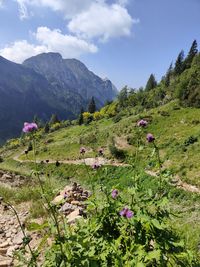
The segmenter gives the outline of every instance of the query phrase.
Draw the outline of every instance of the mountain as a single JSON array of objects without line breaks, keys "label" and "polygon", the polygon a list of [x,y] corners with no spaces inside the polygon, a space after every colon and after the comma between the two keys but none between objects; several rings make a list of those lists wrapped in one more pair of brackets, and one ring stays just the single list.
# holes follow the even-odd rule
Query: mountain
[{"label": "mountain", "polygon": [[94,96],[99,108],[108,100],[112,100],[116,95],[116,90],[110,81],[104,81],[100,78],[88,70],[84,64],[79,61],[74,59],[68,60],[62,59],[61,55],[56,53],[49,53],[36,56],[26,60],[23,64],[17,64],[6,59],[0,56],[0,143],[9,138],[19,135],[24,121],[32,121],[35,114],[45,121],[49,119],[53,113],[56,113],[60,119],[74,119],[80,111],[81,106],[86,108],[90,98]]},{"label": "mountain", "polygon": [[80,96],[88,103],[92,96],[94,97],[97,103],[97,106],[101,107],[106,101],[109,101],[114,99],[117,93],[117,89],[115,87],[109,80],[104,80],[99,77],[92,72],[88,70],[86,66],[83,63],[76,59],[63,59],[59,53],[44,53],[39,55],[32,57],[24,61],[23,65],[31,68],[37,72],[43,75],[54,88],[57,95],[64,97],[67,102],[70,95],[73,94],[76,96]]}]

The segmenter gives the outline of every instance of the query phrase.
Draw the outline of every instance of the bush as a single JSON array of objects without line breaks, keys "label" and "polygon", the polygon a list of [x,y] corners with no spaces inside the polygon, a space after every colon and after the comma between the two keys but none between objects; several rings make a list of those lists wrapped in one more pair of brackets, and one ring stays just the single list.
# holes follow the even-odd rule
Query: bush
[{"label": "bush", "polygon": [[194,136],[190,136],[184,141],[184,145],[186,146],[190,146],[189,145],[193,144],[198,141],[198,138]]},{"label": "bush", "polygon": [[124,159],[126,158],[126,154],[124,150],[120,149],[119,149],[113,144],[109,146],[109,150],[112,156],[116,158],[117,159],[125,160]]}]

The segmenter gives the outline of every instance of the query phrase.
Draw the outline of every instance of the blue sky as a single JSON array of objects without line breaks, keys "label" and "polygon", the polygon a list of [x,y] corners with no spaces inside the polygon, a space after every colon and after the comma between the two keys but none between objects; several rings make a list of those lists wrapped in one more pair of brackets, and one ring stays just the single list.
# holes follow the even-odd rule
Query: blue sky
[{"label": "blue sky", "polygon": [[125,85],[135,88],[145,85],[150,74],[154,73],[158,81],[166,71],[171,62],[175,60],[182,48],[187,53],[194,38],[200,43],[200,0],[99,0],[0,0],[0,54],[5,57],[16,62],[22,62],[24,59],[39,53],[51,51],[56,52],[60,52],[64,58],[76,57],[85,63],[89,69],[102,77],[108,77],[119,89]]}]

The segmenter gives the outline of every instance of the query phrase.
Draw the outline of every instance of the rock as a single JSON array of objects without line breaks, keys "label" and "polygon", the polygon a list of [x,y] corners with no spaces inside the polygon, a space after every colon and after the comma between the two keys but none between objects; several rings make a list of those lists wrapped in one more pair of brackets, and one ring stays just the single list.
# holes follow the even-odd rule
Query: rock
[{"label": "rock", "polygon": [[2,174],[4,175],[0,178],[3,180],[12,180],[14,178],[10,175],[5,173],[6,174]]},{"label": "rock", "polygon": [[77,219],[83,218],[79,215],[79,209],[77,209],[75,210],[68,215],[67,218],[69,224],[70,224],[74,223]]},{"label": "rock", "polygon": [[14,238],[13,240],[13,244],[17,245],[21,245],[23,242],[24,235],[23,234],[21,230]]},{"label": "rock", "polygon": [[19,248],[19,247],[15,245],[16,246],[10,246],[7,251],[6,256],[11,257],[13,257],[14,252]]},{"label": "rock", "polygon": [[66,214],[67,213],[68,214],[73,211],[78,207],[76,206],[75,206],[66,202],[60,209],[59,211],[60,211]]},{"label": "rock", "polygon": [[65,193],[67,193],[71,191],[72,191],[72,186],[66,186],[60,193],[60,195],[65,195]]},{"label": "rock", "polygon": [[6,257],[2,258],[0,258],[0,267],[8,267],[12,266],[12,259],[10,259]]},{"label": "rock", "polygon": [[2,248],[0,248],[0,255],[6,255],[7,251],[8,248],[6,247]]},{"label": "rock", "polygon": [[6,234],[6,238],[10,238],[12,234],[9,230]]},{"label": "rock", "polygon": [[62,195],[57,195],[59,196],[55,197],[53,201],[51,202],[56,205],[61,204],[61,203],[64,199],[64,196]]},{"label": "rock", "polygon": [[4,248],[8,246],[10,244],[6,241],[0,244],[0,248]]},{"label": "rock", "polygon": [[71,201],[71,203],[72,205],[81,206],[82,204],[80,201],[75,200]]}]

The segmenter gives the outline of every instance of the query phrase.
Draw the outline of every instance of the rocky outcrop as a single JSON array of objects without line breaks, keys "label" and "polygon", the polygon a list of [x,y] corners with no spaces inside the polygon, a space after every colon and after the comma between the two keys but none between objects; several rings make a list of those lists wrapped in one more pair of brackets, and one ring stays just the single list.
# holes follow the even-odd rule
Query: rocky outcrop
[{"label": "rocky outcrop", "polygon": [[19,187],[23,185],[27,180],[27,177],[11,172],[0,170],[0,185],[2,185],[6,187]]},{"label": "rocky outcrop", "polygon": [[53,204],[57,205],[58,208],[60,212],[62,212],[67,218],[69,224],[74,223],[76,219],[87,216],[86,215],[85,210],[86,206],[84,202],[85,201],[86,201],[91,194],[89,191],[83,189],[80,185],[80,184],[75,183],[74,182],[72,186],[67,186],[61,191],[59,193],[54,199],[52,202]]},{"label": "rocky outcrop", "polygon": [[[16,216],[13,213],[10,207],[5,204],[0,199],[0,215],[1,213],[0,222],[0,267],[6,267],[13,266],[13,257],[14,253],[20,249],[23,245],[24,239],[24,234],[22,231]],[[84,218],[86,214],[85,210],[86,206],[85,202],[91,194],[89,191],[85,190],[78,183],[74,183],[67,186],[57,194],[57,196],[53,199],[52,204],[57,206],[58,212],[62,212],[66,217],[68,223],[71,224],[75,223],[77,219]],[[30,242],[29,244],[32,249],[36,248],[40,242],[42,236],[36,231],[32,232],[28,232],[26,228],[26,222],[29,216],[28,207],[26,211],[25,206],[27,205],[23,205],[23,209],[16,207],[22,226],[26,236],[30,238]],[[7,173],[2,174],[6,180],[12,178],[12,175]],[[31,220],[30,223],[35,221],[38,225],[43,222],[42,218],[37,220]],[[50,237],[47,243],[51,245],[52,241]]]}]

